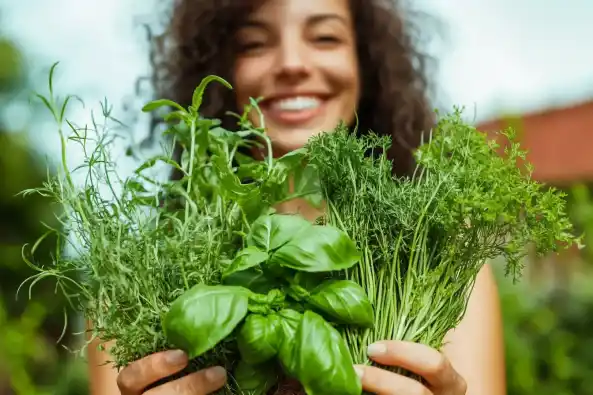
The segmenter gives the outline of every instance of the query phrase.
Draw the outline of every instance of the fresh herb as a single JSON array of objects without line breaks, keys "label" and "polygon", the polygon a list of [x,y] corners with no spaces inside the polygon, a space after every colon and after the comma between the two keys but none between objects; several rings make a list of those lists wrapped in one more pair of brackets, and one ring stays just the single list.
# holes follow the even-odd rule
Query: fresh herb
[{"label": "fresh herb", "polygon": [[[440,348],[446,333],[460,323],[475,277],[487,260],[501,255],[507,259],[509,272],[517,276],[527,243],[542,255],[572,241],[562,195],[535,182],[516,163],[525,155],[514,142],[499,156],[496,144],[462,121],[459,112],[440,121],[428,142],[415,151],[419,168],[412,177],[394,178],[386,155],[390,142],[371,133],[358,137],[343,126],[313,138],[306,147],[275,159],[265,129],[252,126],[246,114],[259,110],[255,99],[237,119],[238,132],[221,129],[219,120],[200,117],[203,92],[209,83],[230,84],[215,76],[206,77],[196,89],[187,109],[169,99],[147,103],[143,111],[165,111],[164,154],[147,159],[128,179],[119,179],[109,152],[112,141],[94,125],[94,130],[80,129],[64,119],[69,98],[60,103],[53,95],[53,67],[50,76],[50,98],[40,97],[57,120],[62,146],[62,172],[34,191],[50,198],[63,207],[65,231],[50,230],[76,250],[75,256],[65,256],[59,244],[51,267],[38,267],[25,255],[26,261],[39,272],[30,284],[52,275],[60,288],[92,325],[92,337],[116,343],[110,350],[117,368],[164,348],[182,348],[191,356],[193,369],[220,363],[232,372],[230,383],[222,392],[263,395],[287,377],[296,378],[309,395],[356,394],[363,392],[352,363],[367,363],[366,346],[376,340],[395,339],[416,341]],[[275,213],[275,205],[301,197],[318,207],[323,200],[327,208],[314,224],[299,216]],[[85,165],[71,171],[66,164],[66,142],[76,142],[87,155]],[[159,163],[180,173],[181,178],[160,180],[147,173]],[[254,149],[264,153],[260,162],[243,153]],[[172,158],[175,145],[183,148],[180,162]],[[73,182],[79,171],[86,171],[82,185]],[[66,137],[63,126],[67,125],[73,135]],[[113,119],[105,108],[106,120]]]},{"label": "fresh herb", "polygon": [[[327,209],[325,221],[345,231],[356,243],[362,254],[361,264],[347,271],[347,277],[362,286],[376,312],[373,326],[367,329],[347,328],[344,334],[356,362],[367,363],[366,346],[373,341],[389,339],[419,342],[440,349],[447,333],[458,325],[464,314],[477,274],[489,260],[499,257],[506,259],[507,273],[517,279],[528,246],[540,256],[567,246],[578,240],[571,235],[572,227],[565,213],[564,195],[553,188],[547,188],[531,179],[531,165],[520,165],[525,159],[525,153],[513,139],[512,130],[504,130],[492,139],[461,120],[461,111],[457,110],[439,121],[428,140],[414,153],[418,165],[414,175],[407,177],[392,177],[392,165],[386,156],[391,140],[370,133],[359,137],[343,126],[331,134],[322,134],[312,139],[307,146],[308,159],[318,172]],[[496,138],[506,144],[501,154]]]},{"label": "fresh herb", "polygon": [[[194,370],[219,363],[234,373],[225,393],[263,394],[288,375],[301,381],[312,394],[340,393],[358,395],[361,390],[346,343],[340,332],[341,325],[368,326],[373,323],[373,309],[363,289],[353,281],[332,279],[335,273],[342,273],[359,263],[360,253],[346,233],[334,226],[313,224],[298,215],[275,214],[274,205],[299,197],[320,203],[316,171],[305,163],[304,149],[274,159],[270,141],[263,130],[249,123],[245,114],[237,115],[240,131],[233,133],[221,128],[218,120],[202,118],[199,111],[204,91],[210,83],[230,84],[216,76],[206,77],[196,89],[188,109],[166,99],[147,103],[143,111],[171,110],[163,116],[166,123],[164,154],[146,159],[128,179],[120,179],[110,155],[110,135],[96,124],[92,130],[78,128],[64,119],[70,97],[61,102],[53,95],[52,77],[55,65],[50,72],[50,98],[40,97],[57,119],[62,146],[62,171],[43,186],[23,193],[41,193],[63,206],[65,231],[57,235],[77,251],[72,257],[64,255],[59,244],[52,266],[39,268],[25,255],[25,260],[39,271],[30,284],[52,275],[61,289],[92,325],[92,337],[116,343],[109,351],[117,368],[164,348],[181,348],[189,354]],[[84,165],[71,171],[66,164],[66,143],[76,142],[87,155]],[[158,164],[175,169],[182,175],[179,180],[159,180],[148,173]],[[240,153],[253,148],[267,152],[263,161],[251,159]],[[179,145],[183,150],[180,162],[173,161],[173,147]],[[81,186],[74,181],[81,170],[85,178]],[[66,273],[76,273],[76,281],[67,280]],[[255,99],[245,112],[258,108]],[[64,126],[68,127],[72,136],[66,137]],[[105,119],[113,120],[106,108]],[[329,372],[339,365],[339,372]]]}]

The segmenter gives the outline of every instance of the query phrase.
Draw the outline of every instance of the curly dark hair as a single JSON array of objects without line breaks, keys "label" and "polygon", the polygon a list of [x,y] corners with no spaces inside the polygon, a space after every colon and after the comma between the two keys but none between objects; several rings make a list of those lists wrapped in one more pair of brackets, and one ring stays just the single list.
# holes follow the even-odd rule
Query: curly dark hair
[{"label": "curly dark hair", "polygon": [[[427,57],[423,55],[415,48],[411,26],[404,18],[403,10],[396,0],[349,0],[354,23],[361,74],[362,90],[358,110],[358,129],[360,133],[371,130],[378,134],[391,136],[393,142],[389,155],[394,165],[394,172],[399,175],[409,174],[414,165],[411,151],[419,145],[422,133],[430,129],[434,123],[434,114],[428,103],[428,81],[424,74]],[[233,83],[232,67],[236,49],[233,40],[234,32],[248,14],[264,0],[174,0],[171,19],[164,33],[152,40],[153,85],[160,96],[172,99],[183,105],[190,105],[193,90],[205,76],[215,74]],[[221,119],[225,128],[232,130],[236,121],[225,116],[226,111],[239,112],[232,92],[213,83],[207,90],[201,110],[205,116]]]}]

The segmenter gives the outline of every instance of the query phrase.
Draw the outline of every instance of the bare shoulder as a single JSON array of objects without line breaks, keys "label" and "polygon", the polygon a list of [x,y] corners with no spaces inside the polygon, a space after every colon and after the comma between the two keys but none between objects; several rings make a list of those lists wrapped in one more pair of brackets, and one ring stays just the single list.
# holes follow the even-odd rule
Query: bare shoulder
[{"label": "bare shoulder", "polygon": [[492,268],[486,264],[479,274],[469,301],[468,307],[465,317],[457,328],[449,333],[446,339],[448,343],[444,351],[457,371],[464,377],[468,385],[467,395],[506,395],[505,365],[503,331],[498,289]]}]

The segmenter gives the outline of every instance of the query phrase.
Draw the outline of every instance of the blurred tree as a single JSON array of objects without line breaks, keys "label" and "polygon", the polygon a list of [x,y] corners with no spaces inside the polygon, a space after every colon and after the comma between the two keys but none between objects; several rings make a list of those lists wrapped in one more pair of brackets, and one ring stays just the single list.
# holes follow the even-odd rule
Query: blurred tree
[{"label": "blurred tree", "polygon": [[[63,310],[67,305],[64,297],[56,293],[53,281],[42,281],[33,288],[34,301],[29,301],[28,288],[24,288],[16,299],[17,287],[35,272],[22,259],[22,248],[25,243],[34,243],[47,230],[42,223],[55,227],[59,225],[54,216],[54,208],[42,197],[34,194],[27,197],[15,196],[23,190],[40,186],[47,176],[47,164],[42,162],[31,148],[27,134],[23,131],[10,131],[0,122],[0,395],[61,395],[88,394],[84,370],[76,370],[74,375],[68,373],[80,366],[69,363],[71,354],[60,344],[70,344],[72,337],[67,337],[57,345],[64,326]],[[25,81],[22,59],[17,48],[7,40],[0,38],[0,109],[24,87]],[[50,256],[57,240],[49,238],[36,251],[36,264],[50,263]],[[68,333],[73,332],[70,326]]]},{"label": "blurred tree", "polygon": [[4,38],[0,37],[0,93],[10,93],[14,91],[23,84],[24,72],[23,70],[22,59],[18,50],[12,42]]}]

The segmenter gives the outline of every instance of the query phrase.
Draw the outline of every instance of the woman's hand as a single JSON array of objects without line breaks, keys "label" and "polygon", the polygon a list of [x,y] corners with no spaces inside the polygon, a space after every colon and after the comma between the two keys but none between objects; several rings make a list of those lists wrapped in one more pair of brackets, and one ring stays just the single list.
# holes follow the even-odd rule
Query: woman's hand
[{"label": "woman's hand", "polygon": [[205,395],[210,394],[221,388],[226,383],[226,371],[221,367],[214,367],[196,372],[146,391],[145,389],[161,379],[168,377],[183,370],[188,365],[188,357],[183,351],[172,350],[153,354],[130,364],[119,373],[117,383],[122,395]]},{"label": "woman's hand", "polygon": [[369,357],[378,363],[387,366],[401,367],[424,378],[428,382],[426,386],[415,380],[388,371],[377,367],[356,365],[356,369],[361,377],[363,388],[367,391],[380,395],[465,395],[467,386],[463,378],[458,374],[444,355],[436,350],[424,345],[415,343],[395,341],[386,341],[376,343],[370,346],[368,351]]}]

